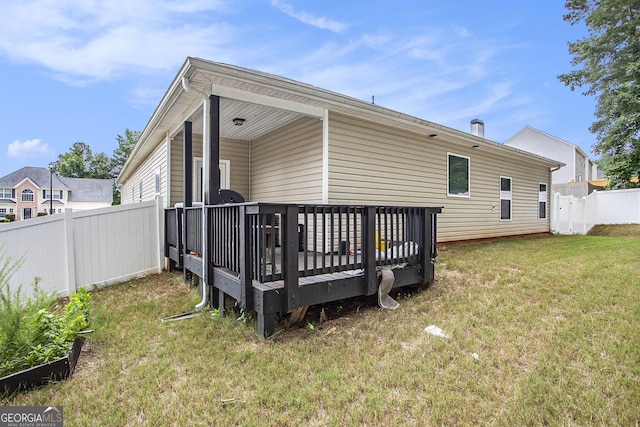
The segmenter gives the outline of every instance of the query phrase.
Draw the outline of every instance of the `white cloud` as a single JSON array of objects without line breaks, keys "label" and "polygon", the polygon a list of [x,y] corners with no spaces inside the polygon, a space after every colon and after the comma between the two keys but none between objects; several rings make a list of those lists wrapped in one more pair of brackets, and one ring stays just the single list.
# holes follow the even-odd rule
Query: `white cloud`
[{"label": "white cloud", "polygon": [[164,88],[143,86],[138,86],[130,91],[127,96],[127,102],[136,108],[146,108],[150,106],[152,107],[156,106],[164,94]]},{"label": "white cloud", "polygon": [[8,145],[7,152],[7,157],[23,160],[28,158],[32,158],[50,156],[51,154],[48,144],[43,143],[41,139],[32,139],[23,141],[17,140]]},{"label": "white cloud", "polygon": [[[0,14],[3,18],[3,24],[0,28],[0,52],[15,62],[40,65],[52,71],[58,79],[78,85],[122,77],[126,73],[144,75],[178,68],[186,56],[214,57],[227,50],[223,48],[234,39],[234,30],[230,25],[210,19],[228,10],[227,1],[181,0],[135,0],[106,1],[86,0],[36,0],[29,2],[3,2],[0,6]],[[208,20],[198,19],[204,12],[209,12]]]},{"label": "white cloud", "polygon": [[347,28],[347,24],[325,17],[318,17],[306,12],[296,12],[291,5],[282,2],[278,0],[272,0],[272,5],[278,8],[282,12],[303,23],[308,25],[338,33],[342,32]]}]

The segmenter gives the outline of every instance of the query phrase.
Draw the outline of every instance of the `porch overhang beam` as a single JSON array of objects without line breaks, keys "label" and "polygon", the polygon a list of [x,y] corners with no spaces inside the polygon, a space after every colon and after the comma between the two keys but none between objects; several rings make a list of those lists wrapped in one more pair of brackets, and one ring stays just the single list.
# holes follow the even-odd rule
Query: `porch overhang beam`
[{"label": "porch overhang beam", "polygon": [[246,91],[230,87],[216,85],[212,85],[210,93],[218,96],[222,98],[226,98],[250,103],[279,109],[293,112],[321,119],[324,117],[324,108],[322,107],[305,104],[297,102]]}]

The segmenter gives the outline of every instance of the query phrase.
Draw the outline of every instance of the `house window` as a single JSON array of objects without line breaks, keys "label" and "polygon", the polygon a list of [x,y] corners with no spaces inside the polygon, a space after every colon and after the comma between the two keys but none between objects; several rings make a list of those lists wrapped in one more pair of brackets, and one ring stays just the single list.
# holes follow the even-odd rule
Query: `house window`
[{"label": "house window", "polygon": [[500,177],[500,220],[511,220],[512,208],[512,179],[508,177]]},{"label": "house window", "polygon": [[33,202],[34,200],[34,195],[32,190],[26,189],[22,191],[21,196],[21,200],[24,202]]},{"label": "house window", "polygon": [[470,197],[470,161],[469,157],[462,156],[449,153],[448,156],[448,184],[447,188],[448,196],[465,197]]},{"label": "house window", "polygon": [[538,209],[538,219],[547,219],[547,183],[539,183]]},{"label": "house window", "polygon": [[7,213],[7,209],[5,208],[0,208],[0,218],[4,218],[5,217]]},{"label": "house window", "polygon": [[10,198],[14,198],[14,193],[13,189],[9,188],[0,188],[0,198],[4,198],[8,199]]},{"label": "house window", "polygon": [[[62,191],[60,190],[54,190],[52,194],[53,194],[53,198],[54,200],[58,200],[62,199]],[[46,199],[50,199],[50,191],[48,190],[44,190],[43,193],[43,198]]]}]

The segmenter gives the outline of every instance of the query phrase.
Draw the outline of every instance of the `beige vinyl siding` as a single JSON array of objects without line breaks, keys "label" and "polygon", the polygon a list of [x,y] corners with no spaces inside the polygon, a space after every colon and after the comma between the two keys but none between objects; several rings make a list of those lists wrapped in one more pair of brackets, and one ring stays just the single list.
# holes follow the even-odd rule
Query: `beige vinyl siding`
[{"label": "beige vinyl siding", "polygon": [[[156,181],[155,176],[158,171],[160,172],[160,194],[164,197],[166,196],[167,182],[167,156],[167,145],[164,140],[140,166],[123,185],[121,196],[121,204],[136,203],[140,201],[140,196],[139,192],[140,186],[140,182],[142,182],[142,201],[151,200],[155,199],[156,193]],[[134,199],[132,199],[132,187],[134,190]]]},{"label": "beige vinyl siding", "polygon": [[220,158],[221,159],[230,161],[230,189],[237,191],[248,201],[250,196],[249,183],[249,147],[250,143],[248,141],[225,139],[221,139]]},{"label": "beige vinyl siding", "polygon": [[322,199],[322,123],[319,119],[307,118],[302,118],[252,142],[251,153],[251,200],[267,202],[315,203],[321,203]]},{"label": "beige vinyl siding", "polygon": [[170,144],[171,148],[170,163],[170,167],[171,171],[170,176],[170,190],[169,197],[170,201],[169,206],[173,206],[177,203],[182,202],[183,198],[183,170],[184,172],[183,163],[183,138],[181,133],[172,139]]},{"label": "beige vinyl siding", "polygon": [[[230,160],[230,188],[240,193],[248,201],[249,193],[249,142],[239,140],[221,139],[220,146],[220,160]],[[171,206],[178,202],[182,202],[183,196],[183,140],[182,133],[173,138],[171,146]],[[192,151],[193,157],[203,157],[202,152],[202,135],[198,134],[193,134],[192,139]]]},{"label": "beige vinyl siding", "polygon": [[[522,158],[506,157],[497,150],[459,145],[379,124],[331,113],[329,123],[329,204],[371,204],[417,206],[444,206],[443,212],[438,217],[438,241],[445,241],[544,232],[549,232],[549,222],[537,219],[538,183],[549,181],[549,168]],[[447,153],[470,157],[470,198],[447,197]],[[500,221],[500,176],[512,177],[512,221]]]}]

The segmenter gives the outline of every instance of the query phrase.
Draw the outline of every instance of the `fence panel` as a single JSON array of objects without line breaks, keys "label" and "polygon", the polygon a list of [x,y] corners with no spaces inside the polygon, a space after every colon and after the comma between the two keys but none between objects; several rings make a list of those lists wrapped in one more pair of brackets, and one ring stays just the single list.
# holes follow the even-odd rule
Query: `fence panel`
[{"label": "fence panel", "polygon": [[597,195],[596,216],[597,224],[621,224],[640,223],[640,189],[629,189],[626,190],[602,191],[591,193]]},{"label": "fence panel", "polygon": [[10,257],[14,260],[23,258],[23,264],[14,274],[9,282],[12,290],[22,285],[22,291],[29,296],[33,295],[33,289],[31,285],[36,277],[40,278],[38,287],[43,291],[59,293],[67,288],[66,284],[68,280],[67,269],[66,228],[65,213],[48,217],[40,217],[12,223],[0,225],[0,247],[4,252],[5,260]]},{"label": "fence panel", "polygon": [[43,290],[55,292],[60,296],[67,295],[81,286],[92,288],[116,283],[161,270],[162,264],[163,219],[161,207],[163,201],[160,200],[77,212],[68,211],[63,214],[30,219],[0,226],[0,246],[4,246],[5,255],[14,258],[24,257],[24,264],[14,275],[10,281],[11,289],[23,284],[23,291],[30,296],[34,277],[41,278],[39,286]]},{"label": "fence panel", "polygon": [[160,241],[157,206],[155,201],[129,205],[99,209],[99,212],[87,211],[74,213],[73,217],[75,256],[75,266],[76,282],[80,285],[101,285],[119,282],[160,269],[158,253]]},{"label": "fence panel", "polygon": [[578,198],[571,196],[562,196],[557,192],[554,196],[552,231],[562,234],[586,234],[594,226],[600,224],[640,224],[640,189],[630,189],[626,190],[595,191],[586,197]]}]

